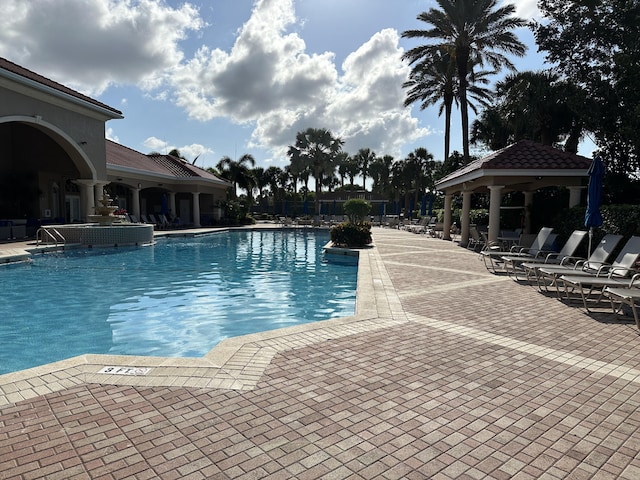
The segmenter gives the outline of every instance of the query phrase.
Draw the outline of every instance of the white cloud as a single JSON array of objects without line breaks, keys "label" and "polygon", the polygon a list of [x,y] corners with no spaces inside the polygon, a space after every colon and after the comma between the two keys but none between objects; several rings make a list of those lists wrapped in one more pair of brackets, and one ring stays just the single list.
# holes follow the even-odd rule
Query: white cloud
[{"label": "white cloud", "polygon": [[334,53],[306,54],[304,40],[297,34],[286,31],[296,21],[291,0],[257,1],[251,17],[240,30],[235,44],[229,53],[204,47],[171,77],[175,87],[177,101],[192,117],[203,121],[220,116],[231,117],[235,122],[255,125],[250,146],[270,149],[276,158],[285,156],[287,145],[293,142],[296,132],[309,128],[328,128],[345,140],[345,147],[349,152],[365,146],[381,153],[398,155],[402,144],[427,135],[429,131],[418,127],[417,119],[411,117],[411,110],[403,107],[404,93],[401,86],[410,69],[401,60],[402,50],[399,46],[399,36],[396,30],[386,29],[373,35],[366,43],[346,58],[340,75],[335,64]]},{"label": "white cloud", "polygon": [[[149,150],[141,153],[146,153],[157,152],[163,154],[167,154],[176,148],[184,158],[190,162],[192,162],[198,157],[205,155],[213,154],[215,152],[208,147],[197,143],[187,145],[179,146],[174,145],[162,139],[153,136],[148,138],[142,143]],[[196,163],[201,165],[202,161]]]},{"label": "white cloud", "polygon": [[202,156],[212,154],[215,152],[213,150],[205,146],[200,144],[194,143],[195,144],[185,145],[178,148],[182,156],[190,162],[196,161],[196,165],[202,166],[203,162]]},{"label": "white cloud", "polygon": [[149,152],[141,152],[144,153],[157,152],[163,154],[167,154],[171,150],[177,147],[170,145],[165,141],[156,137],[152,136],[143,141],[143,145],[149,149]]},{"label": "white cloud", "polygon": [[[203,122],[225,117],[252,130],[249,146],[269,149],[274,159],[285,158],[286,147],[294,141],[296,132],[309,128],[328,128],[344,139],[347,152],[366,146],[381,154],[399,155],[401,146],[424,137],[432,132],[420,127],[410,109],[403,107],[404,93],[401,87],[409,69],[400,59],[402,51],[396,29],[385,29],[374,34],[338,67],[333,52],[309,52],[300,31],[304,31],[294,9],[293,0],[256,0],[250,17],[237,32],[233,46],[228,51],[204,44],[186,59],[182,49],[191,32],[208,32],[197,8],[187,2],[176,8],[161,0],[42,0],[35,2],[4,0],[0,28],[0,55],[89,95],[98,95],[113,85],[137,85],[148,101],[173,102],[191,118]],[[165,153],[175,147],[151,135],[144,143],[147,148]],[[211,153],[210,149],[195,144],[178,147],[185,156]]]},{"label": "white cloud", "polygon": [[190,30],[198,30],[204,26],[196,8],[187,3],[174,9],[162,2],[151,0],[55,0],[28,2],[21,0],[3,0],[3,13],[0,17],[0,55],[39,72],[45,72],[54,80],[92,95],[100,94],[112,84],[137,83],[151,87],[159,84],[159,73],[181,61],[183,56],[178,44]]},{"label": "white cloud", "polygon": [[105,138],[106,138],[114,142],[118,143],[120,142],[118,136],[114,134],[113,129],[110,127],[109,127],[105,129]]},{"label": "white cloud", "polygon": [[537,0],[518,0],[516,1],[513,0],[509,1],[505,1],[502,3],[507,4],[511,3],[515,6],[516,14],[517,16],[528,20],[537,19],[541,18],[541,13],[537,6]]}]

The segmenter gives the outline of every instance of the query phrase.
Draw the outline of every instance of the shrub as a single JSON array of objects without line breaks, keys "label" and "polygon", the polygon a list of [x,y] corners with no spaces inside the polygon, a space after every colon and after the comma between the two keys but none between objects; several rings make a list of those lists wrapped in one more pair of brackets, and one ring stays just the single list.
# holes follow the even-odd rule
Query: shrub
[{"label": "shrub", "polygon": [[350,199],[344,203],[344,210],[349,219],[349,223],[355,224],[359,224],[364,223],[371,210],[371,204],[363,199]]},{"label": "shrub", "polygon": [[372,242],[371,231],[371,225],[367,222],[357,223],[345,222],[331,228],[330,233],[330,239],[335,246],[346,247],[362,247]]}]

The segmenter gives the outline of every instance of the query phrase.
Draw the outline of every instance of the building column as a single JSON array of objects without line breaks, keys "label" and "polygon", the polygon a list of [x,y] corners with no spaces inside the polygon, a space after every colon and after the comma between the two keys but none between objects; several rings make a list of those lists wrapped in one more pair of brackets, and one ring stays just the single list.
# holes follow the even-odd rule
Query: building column
[{"label": "building column", "polygon": [[198,228],[201,227],[200,222],[200,206],[199,202],[200,192],[192,192],[193,200],[193,219],[194,227]]},{"label": "building column", "polygon": [[496,242],[498,238],[500,229],[500,218],[501,196],[501,192],[504,187],[495,185],[488,187],[490,191],[489,225],[488,238],[489,242]]},{"label": "building column", "polygon": [[463,191],[463,199],[461,217],[461,235],[460,244],[463,246],[467,246],[469,240],[470,220],[470,213],[471,199],[472,191]]},{"label": "building column", "polygon": [[140,198],[141,186],[139,183],[138,186],[132,189],[132,209],[131,214],[135,216],[138,221],[140,221]]},{"label": "building column", "polygon": [[94,204],[95,206],[99,205],[99,201],[103,198],[104,194],[104,187],[108,184],[105,182],[96,182],[94,185]]},{"label": "building column", "polygon": [[88,215],[91,215],[95,213],[95,203],[94,192],[93,188],[95,184],[94,180],[84,179],[79,179],[75,181],[80,187],[80,201],[82,210],[81,213],[81,217],[85,220],[83,221],[88,221]]},{"label": "building column", "polygon": [[531,233],[532,222],[531,221],[531,212],[533,204],[533,200],[534,192],[532,191],[525,191],[524,194],[524,233]]},{"label": "building column", "polygon": [[582,190],[586,187],[578,186],[571,186],[573,187],[568,187],[569,189],[570,194],[569,201],[569,208],[571,208],[579,205],[580,203]]},{"label": "building column", "polygon": [[452,194],[445,194],[444,199],[444,208],[443,235],[443,239],[447,240],[451,240],[450,232],[452,216]]}]

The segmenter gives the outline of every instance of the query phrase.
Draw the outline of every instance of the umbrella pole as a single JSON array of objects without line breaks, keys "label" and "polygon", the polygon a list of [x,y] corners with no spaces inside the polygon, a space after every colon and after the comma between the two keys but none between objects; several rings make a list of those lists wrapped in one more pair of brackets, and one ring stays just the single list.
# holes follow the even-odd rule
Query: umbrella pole
[{"label": "umbrella pole", "polygon": [[593,227],[590,227],[589,230],[589,234],[588,251],[588,255],[587,257],[591,255],[592,242],[593,236]]}]

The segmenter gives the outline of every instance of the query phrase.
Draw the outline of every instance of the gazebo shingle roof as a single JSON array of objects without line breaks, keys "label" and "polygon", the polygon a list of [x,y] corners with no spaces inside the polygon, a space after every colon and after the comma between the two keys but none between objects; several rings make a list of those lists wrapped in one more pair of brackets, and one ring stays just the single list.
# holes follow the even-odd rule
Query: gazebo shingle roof
[{"label": "gazebo shingle roof", "polygon": [[559,149],[527,140],[522,140],[495,152],[486,157],[474,161],[441,179],[438,183],[446,182],[474,171],[481,170],[587,170],[592,162],[589,158],[563,151]]}]

